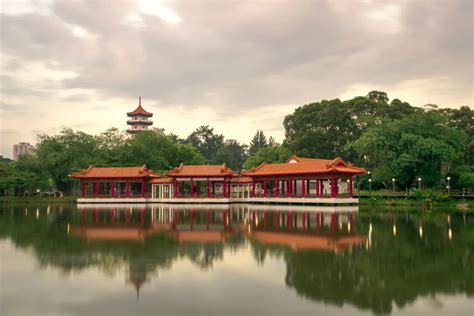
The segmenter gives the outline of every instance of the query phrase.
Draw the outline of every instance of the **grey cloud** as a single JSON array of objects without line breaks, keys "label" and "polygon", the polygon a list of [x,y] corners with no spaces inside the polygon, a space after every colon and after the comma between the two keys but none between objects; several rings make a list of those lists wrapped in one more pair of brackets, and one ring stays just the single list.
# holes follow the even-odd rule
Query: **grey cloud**
[{"label": "grey cloud", "polygon": [[[118,1],[111,5],[106,1],[56,1],[51,8],[54,18],[32,14],[17,16],[2,16],[4,53],[25,60],[41,60],[51,62],[60,69],[76,71],[78,77],[63,80],[61,89],[82,88],[94,89],[104,96],[143,96],[147,99],[156,101],[163,107],[174,107],[178,104],[192,107],[196,105],[210,107],[224,117],[230,113],[241,113],[277,104],[300,104],[323,98],[332,98],[344,92],[352,85],[360,83],[374,83],[393,85],[408,80],[426,79],[443,76],[472,95],[468,87],[472,80],[472,1],[428,1],[402,2],[374,1],[370,3],[356,2],[310,1],[306,2],[282,1],[269,3],[253,2],[180,1],[166,3],[181,17],[182,23],[170,26],[156,16],[141,14],[144,27],[135,27],[124,24],[124,18],[137,7],[132,1]],[[370,12],[377,10],[381,12],[389,5],[399,5],[400,14],[393,20],[371,20]],[[74,37],[66,25],[78,25],[92,34],[83,38]],[[390,30],[390,23],[398,24],[398,31]],[[76,101],[81,96],[71,96],[69,101]]]}]

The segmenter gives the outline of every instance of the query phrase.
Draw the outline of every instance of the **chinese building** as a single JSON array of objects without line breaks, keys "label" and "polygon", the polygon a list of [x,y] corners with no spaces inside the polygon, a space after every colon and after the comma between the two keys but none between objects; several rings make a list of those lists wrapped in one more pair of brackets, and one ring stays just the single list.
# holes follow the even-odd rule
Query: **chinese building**
[{"label": "chinese building", "polygon": [[35,149],[35,146],[27,142],[21,142],[17,144],[14,144],[13,147],[13,160],[18,160],[20,156],[26,154],[32,150]]},{"label": "chinese building", "polygon": [[131,133],[135,133],[140,131],[147,130],[149,126],[150,126],[154,123],[149,119],[154,115],[151,113],[146,111],[141,105],[141,97],[139,97],[139,104],[137,108],[133,111],[132,112],[128,112],[127,115],[129,118],[127,121],[127,125],[129,125],[127,132]]},{"label": "chinese building", "polygon": [[[365,169],[356,167],[339,157],[331,160],[325,159],[304,158],[292,156],[284,163],[263,163],[258,166],[240,173],[236,173],[225,164],[219,165],[181,165],[164,173],[164,177],[144,167],[109,168],[97,168],[92,166],[85,170],[71,175],[72,178],[81,179],[82,198],[77,201],[83,203],[106,202],[120,202],[115,199],[124,199],[124,202],[133,202],[129,198],[136,198],[138,202],[175,203],[236,203],[241,202],[252,203],[289,204],[350,204],[359,202],[353,196],[354,176],[365,173]],[[114,199],[109,201],[97,200],[99,198]]]}]

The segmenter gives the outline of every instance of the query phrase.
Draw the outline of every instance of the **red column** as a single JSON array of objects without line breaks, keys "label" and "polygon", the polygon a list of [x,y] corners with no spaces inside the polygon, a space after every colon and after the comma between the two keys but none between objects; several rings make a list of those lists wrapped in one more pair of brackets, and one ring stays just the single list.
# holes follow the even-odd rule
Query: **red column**
[{"label": "red column", "polygon": [[145,196],[145,184],[143,179],[141,182],[141,197],[144,198]]},{"label": "red column", "polygon": [[316,197],[320,197],[320,182],[317,178],[315,181],[316,181]]},{"label": "red column", "polygon": [[178,196],[178,183],[176,179],[174,179],[174,192],[173,192],[174,194],[174,198],[177,198]]},{"label": "red column", "polygon": [[334,198],[335,198],[336,194],[336,184],[334,175],[332,175],[331,178],[331,197]]},{"label": "red column", "polygon": [[306,180],[304,179],[302,179],[302,189],[301,193],[302,191],[302,195],[303,199],[305,197],[306,189]]},{"label": "red column", "polygon": [[223,187],[223,197],[226,198],[227,196],[227,182],[225,177],[224,176]]},{"label": "red column", "polygon": [[100,186],[98,180],[96,183],[96,197],[99,198],[100,196]]},{"label": "red column", "polygon": [[297,194],[297,180],[294,180],[292,184],[294,195],[295,197]]},{"label": "red column", "polygon": [[129,198],[130,188],[129,182],[127,179],[126,184],[126,198]]},{"label": "red column", "polygon": [[290,197],[292,196],[292,180],[287,180],[287,196]]},{"label": "red column", "polygon": [[231,197],[231,179],[229,179],[228,182],[228,188],[227,193],[228,191],[228,197]]},{"label": "red column", "polygon": [[255,181],[252,177],[252,197],[255,197],[256,190],[255,185]]},{"label": "red column", "polygon": [[194,187],[193,178],[191,178],[190,181],[190,198],[193,198],[194,196]]},{"label": "red column", "polygon": [[111,185],[111,195],[113,199],[115,196],[115,184],[114,180],[112,180]]},{"label": "red column", "polygon": [[263,197],[266,198],[267,192],[266,180],[264,180],[263,183]]},{"label": "red column", "polygon": [[349,197],[351,197],[352,199],[353,193],[353,177],[350,177],[349,182]]},{"label": "red column", "polygon": [[206,198],[209,198],[210,185],[209,181],[209,177],[207,177],[206,186]]},{"label": "red column", "polygon": [[81,178],[81,197],[84,198],[85,194],[85,185],[83,180]]}]

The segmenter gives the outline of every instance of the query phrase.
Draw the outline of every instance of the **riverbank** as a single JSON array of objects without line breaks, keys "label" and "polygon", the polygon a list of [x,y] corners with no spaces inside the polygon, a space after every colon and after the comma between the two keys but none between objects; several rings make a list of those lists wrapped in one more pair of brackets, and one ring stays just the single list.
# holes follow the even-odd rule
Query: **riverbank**
[{"label": "riverbank", "polygon": [[0,203],[10,204],[11,203],[19,203],[46,204],[58,203],[65,204],[76,203],[78,198],[74,196],[58,197],[46,197],[30,196],[18,197],[4,196],[0,198]]}]

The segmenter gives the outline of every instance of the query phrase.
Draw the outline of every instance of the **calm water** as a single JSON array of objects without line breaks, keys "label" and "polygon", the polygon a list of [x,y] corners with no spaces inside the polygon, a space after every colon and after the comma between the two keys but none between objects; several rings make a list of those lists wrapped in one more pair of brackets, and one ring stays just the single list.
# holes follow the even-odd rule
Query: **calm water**
[{"label": "calm water", "polygon": [[245,205],[223,206],[189,206],[145,205],[95,206],[0,205],[0,315],[316,315],[365,315],[380,314],[403,315],[471,315],[474,309],[474,216],[400,212],[388,213],[361,211],[356,207],[337,208],[269,207]]}]

